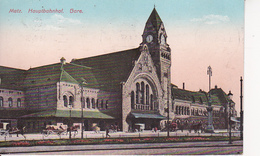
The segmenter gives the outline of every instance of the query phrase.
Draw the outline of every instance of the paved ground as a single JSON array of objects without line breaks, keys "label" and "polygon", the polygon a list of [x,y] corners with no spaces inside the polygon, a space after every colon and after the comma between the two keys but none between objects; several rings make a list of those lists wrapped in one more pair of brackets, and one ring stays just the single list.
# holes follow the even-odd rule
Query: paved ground
[{"label": "paved ground", "polygon": [[243,153],[243,141],[234,141],[233,144],[230,144],[226,141],[205,141],[203,142],[194,142],[172,143],[152,143],[146,144],[148,143],[142,144],[118,144],[96,145],[81,145],[59,146],[45,146],[23,147],[10,147],[0,148],[0,153],[3,154],[45,154],[50,155],[57,154],[76,155],[74,154],[87,155],[96,155],[96,154],[100,155],[107,154],[105,155],[111,154],[110,155],[114,154],[118,155],[127,154],[131,155],[142,154],[184,154],[236,154]]},{"label": "paved ground", "polygon": [[[45,136],[39,133],[37,134],[24,134],[25,138],[21,135],[18,136],[18,137],[14,134],[10,136],[4,137],[5,136],[0,136],[0,141],[4,141],[21,140],[34,140],[53,139],[57,139],[61,138],[64,139],[69,138],[69,135],[64,134],[59,136],[56,134],[50,134],[49,136]],[[167,136],[167,132],[159,132],[146,131],[142,132],[138,132],[130,133],[122,132],[110,133],[111,138],[116,137],[148,137]],[[215,130],[215,133],[193,133],[195,132],[190,133],[186,130],[182,131],[184,132],[179,131],[175,132],[170,132],[170,136],[229,136],[229,133],[227,133],[227,130]],[[92,131],[85,131],[83,136],[85,137],[83,138],[103,138],[106,136],[105,131],[102,131],[98,133],[96,133]],[[72,133],[72,138],[80,138],[81,136],[81,132],[77,132],[79,133],[76,135],[73,134],[75,133]],[[238,136],[240,135],[239,131],[232,131],[232,136]]]}]

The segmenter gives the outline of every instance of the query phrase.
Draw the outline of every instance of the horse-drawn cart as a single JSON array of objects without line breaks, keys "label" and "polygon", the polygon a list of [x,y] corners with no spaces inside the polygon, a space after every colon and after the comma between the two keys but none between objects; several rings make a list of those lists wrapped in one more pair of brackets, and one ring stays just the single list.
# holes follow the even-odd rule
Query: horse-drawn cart
[{"label": "horse-drawn cart", "polygon": [[48,136],[51,134],[57,134],[59,136],[63,135],[67,135],[69,131],[70,133],[70,130],[73,134],[74,132],[74,136],[78,134],[78,130],[79,126],[74,126],[66,128],[68,127],[65,125],[59,125],[61,126],[53,125],[47,125],[45,129],[43,129],[42,134],[47,137]]},{"label": "horse-drawn cart", "polygon": [[18,138],[19,134],[21,134],[25,139],[24,133],[23,135],[25,127],[20,128],[20,129],[16,127],[11,127],[9,123],[1,122],[0,125],[0,135],[2,136],[6,136],[4,137],[8,136],[12,136],[12,134],[16,134]]}]

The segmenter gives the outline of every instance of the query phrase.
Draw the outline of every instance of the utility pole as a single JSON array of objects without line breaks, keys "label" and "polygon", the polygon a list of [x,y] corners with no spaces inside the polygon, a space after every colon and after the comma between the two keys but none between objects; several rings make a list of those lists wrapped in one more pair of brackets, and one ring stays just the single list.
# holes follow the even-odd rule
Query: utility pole
[{"label": "utility pole", "polygon": [[241,89],[240,100],[240,139],[243,140],[243,111],[242,107],[243,99],[243,89],[242,91],[243,81],[242,77],[241,75],[240,82]]}]

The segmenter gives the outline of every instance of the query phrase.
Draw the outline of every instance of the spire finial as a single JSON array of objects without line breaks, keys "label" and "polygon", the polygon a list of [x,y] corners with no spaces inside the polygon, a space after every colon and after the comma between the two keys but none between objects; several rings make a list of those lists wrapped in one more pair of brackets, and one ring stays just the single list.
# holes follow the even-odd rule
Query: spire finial
[{"label": "spire finial", "polygon": [[156,6],[155,5],[154,3],[154,10]]}]

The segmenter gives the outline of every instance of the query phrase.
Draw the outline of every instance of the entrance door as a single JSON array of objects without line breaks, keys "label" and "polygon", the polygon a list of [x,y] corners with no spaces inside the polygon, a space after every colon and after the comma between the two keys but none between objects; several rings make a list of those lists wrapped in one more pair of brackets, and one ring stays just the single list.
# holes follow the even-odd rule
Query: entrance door
[{"label": "entrance door", "polygon": [[88,120],[84,120],[84,130],[87,131],[88,131]]}]

